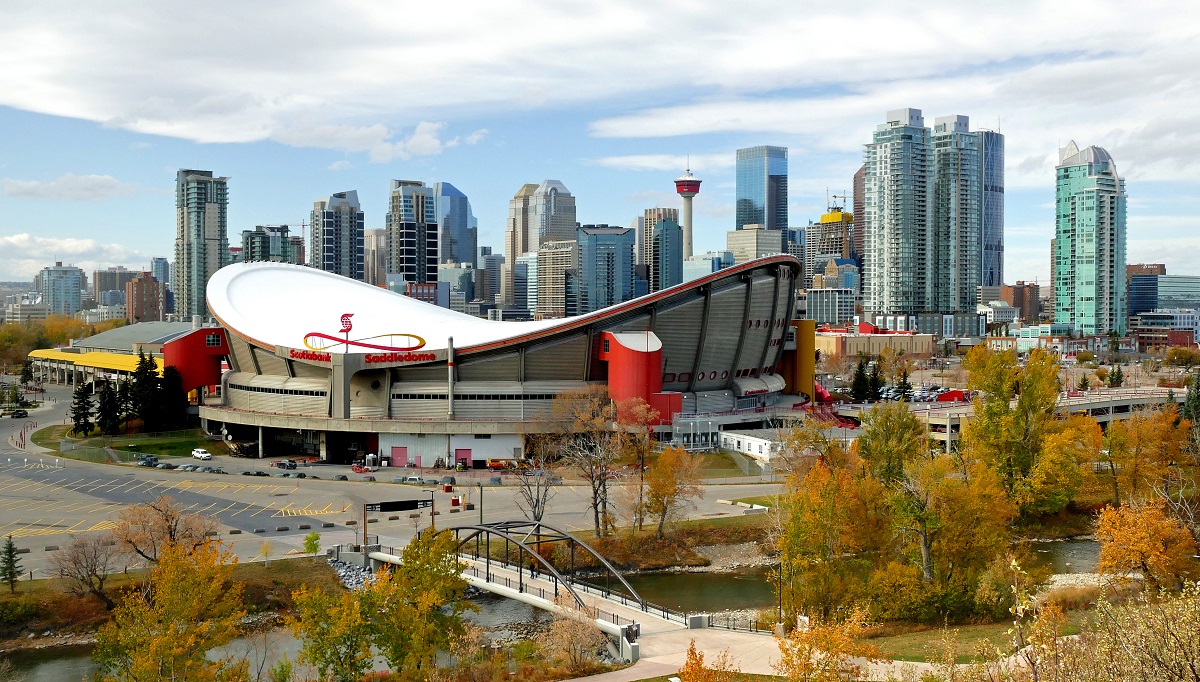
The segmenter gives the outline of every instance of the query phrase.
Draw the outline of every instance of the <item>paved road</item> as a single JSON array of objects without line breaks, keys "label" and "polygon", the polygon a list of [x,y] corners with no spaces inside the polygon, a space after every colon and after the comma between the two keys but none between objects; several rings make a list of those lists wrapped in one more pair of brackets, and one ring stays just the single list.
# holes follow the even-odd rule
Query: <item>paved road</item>
[{"label": "paved road", "polygon": [[[27,419],[0,418],[0,536],[11,534],[19,547],[31,550],[21,558],[25,569],[44,576],[50,547],[66,544],[72,535],[111,529],[123,507],[168,495],[193,512],[214,516],[222,524],[222,539],[228,541],[242,560],[261,558],[267,541],[271,558],[300,551],[308,525],[322,534],[322,545],[356,541],[360,528],[346,521],[361,523],[363,502],[429,499],[432,486],[403,485],[388,483],[392,477],[412,470],[377,471],[378,482],[366,482],[343,465],[316,465],[299,470],[322,478],[291,479],[237,475],[244,471],[280,472],[265,461],[218,456],[210,464],[227,470],[230,476],[151,469],[130,465],[100,464],[60,458],[27,442],[29,431],[65,421],[70,391],[53,385],[47,391],[48,404],[33,410]],[[437,524],[443,526],[478,523],[481,515],[486,522],[524,518],[518,503],[518,488],[510,478],[501,486],[491,486],[489,472],[456,472],[459,484],[452,494],[436,489]],[[588,488],[583,485],[558,485],[543,521],[570,530],[591,529]],[[710,485],[689,515],[693,518],[736,515],[743,510],[715,501],[764,494],[780,488],[774,484],[730,482],[724,485]],[[386,545],[399,546],[408,543],[418,527],[428,526],[428,513],[414,520],[402,514],[371,514],[370,533]],[[478,506],[475,511],[461,512],[450,503],[453,495],[464,495]],[[336,474],[347,474],[349,482],[329,480]],[[19,448],[21,431],[26,433],[25,448]],[[483,483],[481,506],[478,483]]]}]

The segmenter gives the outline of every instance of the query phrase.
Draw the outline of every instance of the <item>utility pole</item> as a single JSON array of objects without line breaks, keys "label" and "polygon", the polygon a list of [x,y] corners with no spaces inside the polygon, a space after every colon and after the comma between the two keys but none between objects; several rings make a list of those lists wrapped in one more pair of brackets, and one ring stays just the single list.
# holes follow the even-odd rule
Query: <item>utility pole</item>
[{"label": "utility pole", "polygon": [[484,491],[482,482],[478,482],[479,492],[479,525],[483,526],[484,520],[483,513],[483,499]]}]

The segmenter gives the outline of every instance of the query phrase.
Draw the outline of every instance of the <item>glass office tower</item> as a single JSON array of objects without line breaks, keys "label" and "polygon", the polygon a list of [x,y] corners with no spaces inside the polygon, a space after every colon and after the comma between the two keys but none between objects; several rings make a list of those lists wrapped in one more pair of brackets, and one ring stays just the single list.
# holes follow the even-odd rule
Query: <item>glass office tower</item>
[{"label": "glass office tower", "polygon": [[758,146],[736,150],[736,229],[741,230],[746,224],[760,224],[771,230],[782,230],[788,228],[788,151],[786,147]]}]

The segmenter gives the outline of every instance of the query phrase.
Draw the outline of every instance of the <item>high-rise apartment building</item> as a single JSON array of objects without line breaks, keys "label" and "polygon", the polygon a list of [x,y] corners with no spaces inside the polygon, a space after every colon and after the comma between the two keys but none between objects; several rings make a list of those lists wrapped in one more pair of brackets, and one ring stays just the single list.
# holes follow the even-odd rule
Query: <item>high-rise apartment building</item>
[{"label": "high-rise apartment building", "polygon": [[862,277],[864,285],[864,308],[870,314],[911,314],[933,311],[933,287],[931,261],[931,214],[932,188],[929,179],[931,148],[930,134],[919,109],[900,109],[887,112],[887,122],[878,126],[864,152],[864,260]]},{"label": "high-rise apartment building", "polygon": [[489,252],[481,256],[481,276],[478,277],[475,295],[475,300],[483,301],[487,303],[494,303],[500,292],[503,270],[506,258],[503,254],[491,253],[489,248]]},{"label": "high-rise apartment building", "polygon": [[676,220],[665,218],[657,222],[651,235],[651,248],[649,265],[649,291],[654,292],[682,283],[683,279],[683,230]]},{"label": "high-rise apartment building", "polygon": [[1022,281],[1018,281],[1013,285],[1002,285],[999,300],[1003,301],[1014,308],[1019,309],[1020,318],[1024,324],[1039,324],[1041,315],[1041,295],[1040,286],[1036,283],[1029,283]]},{"label": "high-rise apartment building", "polygon": [[521,254],[515,260],[512,271],[514,301],[513,307],[526,311],[531,318],[536,311],[538,304],[539,265],[537,252]]},{"label": "high-rise apartment building", "polygon": [[302,250],[297,254],[294,250],[297,241],[302,245],[304,240],[294,240],[287,225],[260,225],[251,230],[243,231],[241,237],[242,248],[241,257],[243,262],[279,262],[304,265],[304,254]]},{"label": "high-rise apartment building", "polygon": [[575,241],[576,211],[575,199],[561,181],[547,179],[540,185],[525,184],[510,202],[505,238],[505,275],[501,284],[501,304],[515,304],[515,286],[512,273],[517,258],[527,253],[536,253],[542,244],[551,241]]},{"label": "high-rise apartment building", "polygon": [[542,242],[537,253],[537,296],[535,309],[538,316],[544,319],[565,317],[567,312],[566,272],[574,269],[578,258],[578,243],[573,239]]},{"label": "high-rise apartment building", "polygon": [[310,266],[321,270],[357,280],[364,280],[364,239],[365,217],[355,190],[332,194],[327,200],[316,200],[311,215]]},{"label": "high-rise apartment building", "polygon": [[369,284],[380,287],[385,287],[387,283],[387,231],[383,229],[369,229],[364,231],[364,281]]},{"label": "high-rise apartment building", "polygon": [[668,220],[679,224],[679,210],[674,208],[659,208],[644,209],[642,220],[638,222],[642,232],[637,240],[640,250],[637,254],[637,265],[649,265],[652,260],[652,237],[656,226],[662,221]]},{"label": "high-rise apartment building", "polygon": [[41,294],[41,303],[50,315],[58,315],[71,316],[80,310],[82,302],[82,290],[85,285],[85,277],[83,269],[73,266],[65,266],[59,261],[52,266],[44,268],[34,278],[34,289]]},{"label": "high-rise apartment building", "polygon": [[1070,324],[1077,332],[1087,335],[1123,334],[1127,326],[1126,255],[1126,203],[1125,184],[1108,152],[1096,146],[1080,149],[1073,141],[1060,151],[1056,175],[1055,300],[1055,323]]},{"label": "high-rise apartment building", "polygon": [[735,229],[742,230],[747,224],[759,224],[770,230],[784,230],[789,226],[788,217],[788,151],[786,147],[768,146],[757,146],[736,150],[736,182]]},{"label": "high-rise apartment building", "polygon": [[936,118],[932,131],[926,127],[920,109],[889,110],[886,123],[877,127],[871,143],[865,147],[862,183],[863,241],[862,277],[866,311],[878,315],[974,312],[978,286],[999,286],[1003,283],[1004,136],[991,131],[970,131],[968,117],[957,115]]},{"label": "high-rise apartment building", "polygon": [[631,229],[587,226],[579,228],[577,233],[578,259],[576,270],[575,314],[584,314],[634,299],[634,263],[635,235]]},{"label": "high-rise apartment building", "polygon": [[434,190],[419,181],[393,180],[390,185],[389,208],[385,221],[387,249],[386,267],[388,275],[401,275],[405,282],[425,283],[438,281],[437,268],[441,260],[439,256],[440,236]]},{"label": "high-rise apartment building", "polygon": [[473,214],[468,197],[449,182],[436,182],[432,187],[435,206],[435,221],[439,227],[441,239],[439,253],[442,262],[458,263],[475,262],[477,250],[477,220]]},{"label": "high-rise apartment building", "polygon": [[176,312],[185,317],[198,316],[207,317],[206,290],[208,279],[218,270],[229,263],[229,245],[227,229],[228,178],[215,176],[211,171],[183,169],[177,172],[176,191],[176,206],[177,212],[174,265],[171,278]]},{"label": "high-rise apartment building", "polygon": [[125,285],[125,302],[126,320],[130,323],[157,321],[165,320],[165,304],[166,292],[165,285],[157,280],[151,272],[144,272],[139,274]]},{"label": "high-rise apartment building", "polygon": [[124,292],[126,284],[141,273],[130,270],[123,266],[115,266],[100,270],[95,270],[91,281],[92,289],[92,299],[101,304],[101,296],[103,292],[116,290]]},{"label": "high-rise apartment building", "polygon": [[865,224],[865,174],[866,168],[864,164],[855,173],[852,180],[852,199],[853,225],[851,243],[851,257],[855,259],[861,270],[865,244],[864,228]]}]

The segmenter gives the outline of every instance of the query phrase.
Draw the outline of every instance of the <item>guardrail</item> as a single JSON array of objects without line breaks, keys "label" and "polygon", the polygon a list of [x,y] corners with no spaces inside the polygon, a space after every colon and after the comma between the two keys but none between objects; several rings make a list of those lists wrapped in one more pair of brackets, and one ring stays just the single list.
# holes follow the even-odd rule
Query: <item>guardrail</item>
[{"label": "guardrail", "polygon": [[[475,566],[470,566],[467,571],[473,576],[498,585],[502,584],[509,589],[515,589],[520,593],[529,594],[552,603],[558,595],[554,589],[548,592],[545,588],[530,585],[520,580],[515,580],[507,576],[499,576],[491,572],[485,573]],[[597,607],[585,607],[587,613],[594,619],[607,621],[619,626],[636,624],[634,620],[623,617],[613,612],[605,611]],[[572,585],[579,586],[574,581]],[[498,564],[507,567],[505,564]]]}]

